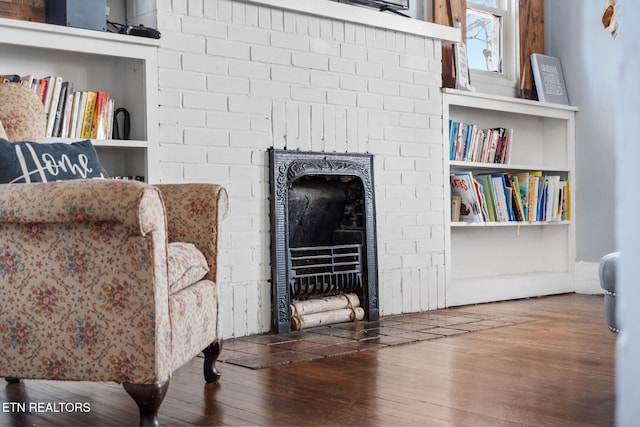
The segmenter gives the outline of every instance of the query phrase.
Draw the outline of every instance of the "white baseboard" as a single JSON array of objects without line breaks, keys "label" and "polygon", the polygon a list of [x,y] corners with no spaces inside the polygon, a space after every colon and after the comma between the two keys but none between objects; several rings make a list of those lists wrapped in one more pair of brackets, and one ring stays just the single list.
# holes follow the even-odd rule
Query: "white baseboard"
[{"label": "white baseboard", "polygon": [[576,263],[575,268],[575,292],[582,294],[604,294],[600,286],[598,275],[599,262],[585,262],[581,261]]}]

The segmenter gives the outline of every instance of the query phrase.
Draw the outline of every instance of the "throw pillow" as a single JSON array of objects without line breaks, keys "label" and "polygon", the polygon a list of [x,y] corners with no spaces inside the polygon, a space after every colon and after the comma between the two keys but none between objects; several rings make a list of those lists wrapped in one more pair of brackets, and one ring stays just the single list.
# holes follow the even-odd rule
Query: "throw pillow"
[{"label": "throw pillow", "polygon": [[71,143],[45,143],[41,144],[27,141],[12,143],[5,139],[0,139],[0,183],[18,183],[45,182],[75,179],[98,178],[108,178],[108,175],[100,163],[96,152],[90,140]]},{"label": "throw pillow", "polygon": [[174,294],[179,291],[203,279],[209,270],[206,258],[196,246],[190,243],[178,242],[168,243],[167,252],[168,278],[170,294]]}]

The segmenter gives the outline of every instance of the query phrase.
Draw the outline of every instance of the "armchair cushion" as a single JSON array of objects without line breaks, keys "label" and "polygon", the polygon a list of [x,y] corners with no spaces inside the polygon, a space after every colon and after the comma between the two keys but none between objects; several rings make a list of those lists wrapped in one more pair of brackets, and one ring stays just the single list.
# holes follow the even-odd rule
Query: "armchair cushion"
[{"label": "armchair cushion", "polygon": [[168,281],[171,295],[203,279],[209,271],[207,261],[201,251],[196,248],[196,246],[190,243],[178,242],[168,243],[167,251],[168,273]]},{"label": "armchair cushion", "polygon": [[90,140],[71,143],[54,143],[40,144],[26,141],[12,143],[5,139],[0,139],[0,183],[16,183],[45,182],[74,179],[97,178],[107,178],[108,175],[100,163],[96,152]]},{"label": "armchair cushion", "polygon": [[46,120],[43,103],[35,92],[29,88],[17,83],[2,83],[0,87],[0,119],[6,132],[6,139],[13,141],[22,141],[26,140],[38,142],[44,142],[46,131]]}]

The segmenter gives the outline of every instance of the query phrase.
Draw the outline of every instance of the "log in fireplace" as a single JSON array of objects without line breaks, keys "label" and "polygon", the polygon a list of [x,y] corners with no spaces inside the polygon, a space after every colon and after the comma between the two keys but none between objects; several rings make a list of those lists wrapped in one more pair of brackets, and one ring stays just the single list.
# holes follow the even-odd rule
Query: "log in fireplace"
[{"label": "log in fireplace", "polygon": [[349,319],[362,319],[357,313],[363,313],[367,320],[378,320],[379,314],[374,187],[373,180],[373,156],[368,154],[306,152],[271,149],[270,154],[272,302],[272,318],[274,331],[279,334],[288,332],[304,326],[305,321],[297,317],[297,311],[304,311],[322,299],[331,299],[328,305],[339,308],[344,301],[343,312],[335,311],[334,319],[340,319],[345,309],[353,313]]}]

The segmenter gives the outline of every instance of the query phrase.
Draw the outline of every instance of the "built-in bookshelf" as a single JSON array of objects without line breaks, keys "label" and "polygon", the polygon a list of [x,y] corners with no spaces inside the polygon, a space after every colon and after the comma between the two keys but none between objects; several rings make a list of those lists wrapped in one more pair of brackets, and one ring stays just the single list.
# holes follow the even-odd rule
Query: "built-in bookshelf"
[{"label": "built-in bookshelf", "polygon": [[[157,59],[158,41],[152,39],[46,24],[0,18],[0,40],[1,74],[33,75],[38,77],[61,76],[66,81],[72,82],[76,91],[106,92],[114,102],[114,108],[125,108],[130,114],[130,140],[92,139],[103,165],[111,176],[144,176],[147,182],[157,182],[155,168],[149,168],[149,164],[157,164]],[[49,142],[71,142],[82,138],[47,138]]]},{"label": "built-in bookshelf", "polygon": [[[575,240],[575,184],[575,107],[448,89],[443,89],[443,142],[445,157],[445,258],[446,276],[444,288],[439,291],[438,305],[444,307],[569,292],[574,290]],[[487,217],[482,220],[452,221],[451,174],[467,174],[474,176],[502,175],[506,177],[538,175],[552,177],[565,185],[563,192],[553,194],[561,205],[564,195],[564,213],[558,211],[558,216],[540,217],[533,221],[512,219],[505,221],[491,220]],[[452,160],[452,137],[449,126],[450,121],[470,125],[477,129],[494,129],[501,128],[510,130],[509,154],[505,163],[457,160]]]}]

